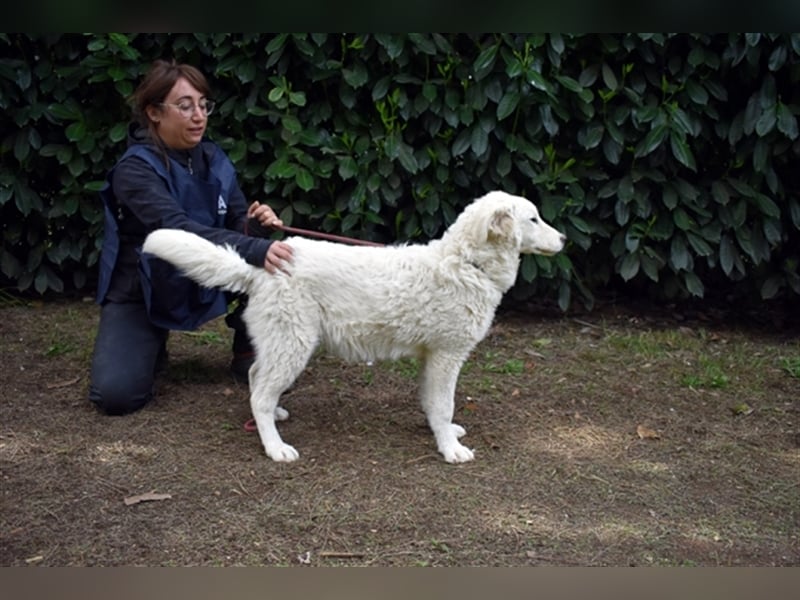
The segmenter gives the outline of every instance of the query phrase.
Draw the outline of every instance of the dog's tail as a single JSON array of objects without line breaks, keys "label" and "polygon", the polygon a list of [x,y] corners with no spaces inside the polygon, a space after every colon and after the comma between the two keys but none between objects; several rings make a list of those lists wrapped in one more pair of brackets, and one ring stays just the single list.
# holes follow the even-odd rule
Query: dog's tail
[{"label": "dog's tail", "polygon": [[152,232],[145,239],[142,250],[166,261],[176,267],[189,278],[206,287],[215,287],[234,292],[249,292],[256,276],[261,270],[249,264],[231,247],[217,245],[193,233],[176,229],[160,229]]}]

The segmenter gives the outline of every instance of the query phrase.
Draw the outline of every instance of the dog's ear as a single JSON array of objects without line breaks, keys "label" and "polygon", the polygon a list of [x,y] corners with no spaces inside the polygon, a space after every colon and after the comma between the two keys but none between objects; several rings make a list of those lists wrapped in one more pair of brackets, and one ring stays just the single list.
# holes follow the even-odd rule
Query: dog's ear
[{"label": "dog's ear", "polygon": [[494,212],[490,219],[488,231],[488,239],[493,240],[507,238],[513,236],[514,226],[514,218],[509,208],[500,208]]}]

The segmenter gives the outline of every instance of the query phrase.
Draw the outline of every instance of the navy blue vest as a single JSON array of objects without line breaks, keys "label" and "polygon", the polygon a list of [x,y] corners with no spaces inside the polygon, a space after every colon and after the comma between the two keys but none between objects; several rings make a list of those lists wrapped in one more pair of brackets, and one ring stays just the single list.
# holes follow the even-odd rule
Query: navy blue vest
[{"label": "navy blue vest", "polygon": [[[191,330],[214,318],[226,313],[228,304],[222,291],[201,286],[183,276],[169,263],[145,253],[140,251],[139,269],[144,300],[151,322],[158,327],[179,330]],[[219,148],[212,154],[208,180],[204,181],[192,176],[172,158],[169,172],[162,158],[143,145],[132,145],[119,161],[132,156],[145,160],[165,182],[174,198],[192,220],[209,227],[224,227],[225,213],[220,207],[227,207],[229,193],[235,182],[235,171],[231,162]],[[115,216],[117,205],[111,186],[113,168],[100,194],[104,204],[104,238],[101,252],[97,300],[101,304],[108,290],[119,252],[120,240],[118,225]]]}]

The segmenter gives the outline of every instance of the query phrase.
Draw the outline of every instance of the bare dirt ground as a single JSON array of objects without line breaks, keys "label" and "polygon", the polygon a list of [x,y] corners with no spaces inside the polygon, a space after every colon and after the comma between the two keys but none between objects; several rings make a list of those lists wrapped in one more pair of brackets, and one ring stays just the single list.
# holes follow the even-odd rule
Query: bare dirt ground
[{"label": "bare dirt ground", "polygon": [[500,312],[491,333],[473,353],[458,382],[456,420],[468,430],[463,442],[476,450],[476,461],[459,466],[443,463],[416,401],[415,362],[348,365],[319,354],[283,400],[292,417],[278,426],[284,438],[301,452],[299,462],[278,465],[265,457],[256,434],[242,431],[249,414],[247,387],[233,383],[227,372],[231,334],[220,319],[193,333],[174,333],[170,340],[171,365],[154,402],[138,413],[120,418],[101,416],[86,400],[88,368],[98,311],[90,302],[23,303],[6,299],[0,308],[0,370],[2,385],[0,412],[0,566],[135,565],[438,566],[609,565],[800,565],[800,336],[795,325],[768,323],[746,326],[722,313],[641,312],[611,306],[586,314],[564,316],[545,309]]}]

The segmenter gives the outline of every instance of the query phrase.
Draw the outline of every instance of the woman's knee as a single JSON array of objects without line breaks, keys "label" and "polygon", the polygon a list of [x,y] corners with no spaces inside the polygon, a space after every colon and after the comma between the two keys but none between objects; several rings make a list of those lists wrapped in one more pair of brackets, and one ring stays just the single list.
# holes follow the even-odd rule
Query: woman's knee
[{"label": "woman's knee", "polygon": [[98,408],[102,412],[108,415],[122,415],[134,412],[145,406],[153,397],[152,389],[146,390],[132,391],[130,386],[124,385],[99,385],[93,382],[90,386],[89,393],[89,398]]}]

